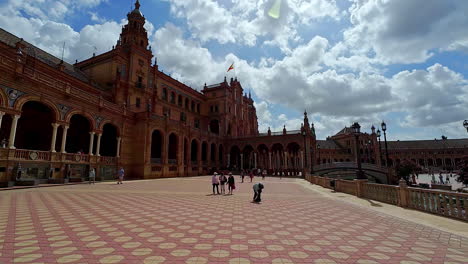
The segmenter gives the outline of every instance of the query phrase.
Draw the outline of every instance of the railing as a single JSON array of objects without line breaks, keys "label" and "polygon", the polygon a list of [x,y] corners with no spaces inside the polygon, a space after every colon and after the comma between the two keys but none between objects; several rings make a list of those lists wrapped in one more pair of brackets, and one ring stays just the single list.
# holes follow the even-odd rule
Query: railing
[{"label": "railing", "polygon": [[363,197],[378,201],[387,203],[395,205],[398,205],[399,201],[399,187],[397,186],[386,185],[382,184],[364,183],[363,186]]},{"label": "railing", "polygon": [[[335,190],[357,196],[395,205],[402,207],[406,207],[422,211],[462,220],[468,222],[468,214],[467,210],[468,204],[468,194],[437,190],[432,190],[409,187],[408,188],[405,181],[401,180],[399,186],[368,183],[364,180],[356,180],[352,181],[344,180],[335,180]],[[330,182],[334,180],[333,178],[314,176],[308,175],[304,178],[311,183],[327,188],[331,188]]]},{"label": "railing", "polygon": [[49,151],[26,150],[20,149],[15,149],[14,156],[13,156],[15,159],[26,160],[48,161],[49,161],[51,156]]},{"label": "railing", "polygon": [[334,189],[337,191],[347,193],[353,195],[357,195],[357,191],[356,184],[354,181],[340,180],[336,180],[335,183],[336,188]]},{"label": "railing", "polygon": [[468,194],[450,192],[442,191],[438,191],[415,188],[407,188],[408,198],[408,207],[423,211],[455,218],[463,220],[468,220],[467,210],[468,202]]},{"label": "railing", "polygon": [[168,159],[168,164],[177,164],[177,159]]},{"label": "railing", "polygon": [[[353,162],[334,162],[332,163],[327,163],[319,165],[314,166],[314,170],[317,171],[325,169],[334,168],[357,168],[357,164]],[[369,169],[381,171],[383,172],[387,172],[388,170],[387,168],[379,166],[374,164],[366,163],[361,163],[362,170],[363,169]]]},{"label": "railing", "polygon": [[117,158],[115,157],[102,156],[100,157],[100,161],[101,163],[110,164],[116,164],[117,162]]},{"label": "railing", "polygon": [[151,163],[154,164],[161,164],[162,162],[161,158],[151,158]]},{"label": "railing", "polygon": [[64,159],[65,161],[80,162],[89,162],[89,155],[87,154],[80,154],[70,153],[66,153],[62,155],[64,155]]}]

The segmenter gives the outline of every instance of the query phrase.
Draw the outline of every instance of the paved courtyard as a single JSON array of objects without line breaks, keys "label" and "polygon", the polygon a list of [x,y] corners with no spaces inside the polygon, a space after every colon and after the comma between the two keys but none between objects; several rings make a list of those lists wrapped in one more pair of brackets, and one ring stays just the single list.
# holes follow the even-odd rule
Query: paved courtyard
[{"label": "paved courtyard", "polygon": [[251,204],[251,183],[237,183],[238,188],[233,196],[211,195],[210,177],[182,178],[127,182],[122,185],[106,183],[5,191],[0,191],[0,263],[161,263],[180,264],[227,263],[231,264],[250,263],[412,263],[468,263],[468,239],[350,203],[329,198],[309,188],[303,180],[270,178],[266,180],[262,204]]}]

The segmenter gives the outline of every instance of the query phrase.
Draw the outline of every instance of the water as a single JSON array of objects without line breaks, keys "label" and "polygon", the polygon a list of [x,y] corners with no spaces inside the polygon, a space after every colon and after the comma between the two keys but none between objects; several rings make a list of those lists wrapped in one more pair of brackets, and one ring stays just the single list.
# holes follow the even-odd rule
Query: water
[{"label": "water", "polygon": [[[459,175],[452,174],[452,177],[449,177],[450,181],[451,182],[447,184],[452,186],[452,191],[463,187],[463,184],[456,181],[456,179],[458,176]],[[425,174],[419,174],[419,178],[416,178],[416,182],[419,183],[424,183],[431,184],[432,176],[433,175]],[[434,173],[435,179],[436,179],[436,183],[439,183],[439,175],[438,173]],[[444,184],[446,179],[446,174],[442,172]],[[410,179],[412,179],[411,176]]]}]

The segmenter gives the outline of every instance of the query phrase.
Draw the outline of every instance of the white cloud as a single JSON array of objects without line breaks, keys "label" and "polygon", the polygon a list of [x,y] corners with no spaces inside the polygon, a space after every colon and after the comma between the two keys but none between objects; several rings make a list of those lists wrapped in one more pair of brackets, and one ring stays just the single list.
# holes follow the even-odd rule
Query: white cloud
[{"label": "white cloud", "polygon": [[374,54],[376,60],[383,64],[400,63],[419,63],[425,61],[440,49],[466,49],[466,27],[468,20],[466,13],[468,9],[468,1],[448,0],[422,0],[400,1],[378,0],[353,0],[353,4],[349,11],[351,15],[351,22],[353,26],[344,32],[344,38],[346,43],[355,54]]}]

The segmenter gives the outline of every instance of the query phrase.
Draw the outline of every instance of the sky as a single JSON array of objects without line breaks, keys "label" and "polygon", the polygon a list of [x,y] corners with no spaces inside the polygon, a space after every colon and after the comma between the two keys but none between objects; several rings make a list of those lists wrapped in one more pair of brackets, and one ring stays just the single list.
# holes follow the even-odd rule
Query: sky
[{"label": "sky", "polygon": [[[145,17],[151,47],[160,70],[198,90],[204,85],[222,82],[224,78],[238,77],[246,93],[251,92],[257,111],[260,132],[265,132],[270,126],[272,131],[280,131],[285,124],[288,130],[300,129],[304,110],[308,111],[310,121],[314,123],[318,140],[338,133],[343,127],[359,121],[362,132],[369,132],[372,125],[376,127],[384,120],[387,124],[387,136],[389,140],[439,139],[444,135],[450,138],[467,138],[467,132],[462,124],[468,116],[468,1],[463,0],[172,0],[141,0],[141,11]],[[65,41],[64,60],[73,63],[110,50],[116,43],[128,12],[133,8],[134,0],[0,0],[0,27],[60,58]],[[235,71],[225,72],[233,62]]]}]

